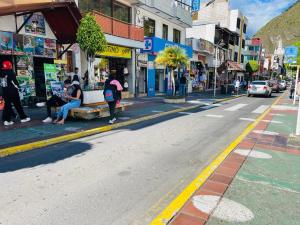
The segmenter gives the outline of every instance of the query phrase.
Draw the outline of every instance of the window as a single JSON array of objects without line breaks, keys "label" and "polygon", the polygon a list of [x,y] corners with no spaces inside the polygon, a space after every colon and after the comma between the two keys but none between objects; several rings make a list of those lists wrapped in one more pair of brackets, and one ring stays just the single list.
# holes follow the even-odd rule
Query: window
[{"label": "window", "polygon": [[[78,5],[79,3],[79,7],[81,11],[86,12],[94,9],[96,10],[100,10],[101,1],[109,2],[112,0],[100,0],[100,3],[99,0],[79,0]],[[109,3],[104,3],[109,5],[111,4]]]},{"label": "window", "polygon": [[245,48],[245,40],[242,40],[242,48]]},{"label": "window", "polygon": [[241,63],[244,63],[244,55],[241,55]]},{"label": "window", "polygon": [[239,18],[237,18],[237,28],[240,29],[241,23],[241,19]]},{"label": "window", "polygon": [[149,17],[147,21],[146,19],[144,22],[144,36],[150,37],[154,37],[155,35],[155,20],[149,19]]},{"label": "window", "polygon": [[181,32],[179,30],[175,29],[173,31],[173,42],[175,43],[179,43],[180,45],[181,39]]},{"label": "window", "polygon": [[243,31],[246,35],[247,29],[247,25],[245,23],[243,27]]},{"label": "window", "polygon": [[118,2],[113,2],[113,18],[115,18],[122,21],[127,23],[131,23],[130,11],[130,7],[129,7]]},{"label": "window", "polygon": [[237,62],[238,60],[238,53],[236,51],[234,54],[234,61]]},{"label": "window", "polygon": [[254,51],[254,46],[249,46],[249,51]]},{"label": "window", "polygon": [[168,26],[164,24],[163,23],[163,28],[162,37],[164,40],[168,40]]},{"label": "window", "polygon": [[238,36],[236,37],[236,41],[235,45],[238,46],[239,46],[239,42],[240,40]]}]

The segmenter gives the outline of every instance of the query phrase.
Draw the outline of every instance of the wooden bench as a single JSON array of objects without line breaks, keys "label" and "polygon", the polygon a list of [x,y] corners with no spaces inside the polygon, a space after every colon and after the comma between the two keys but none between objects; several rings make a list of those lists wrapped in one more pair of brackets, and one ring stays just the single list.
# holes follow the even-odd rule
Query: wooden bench
[{"label": "wooden bench", "polygon": [[[71,109],[68,115],[69,117],[79,119],[90,120],[98,118],[108,117],[110,114],[108,105],[105,103],[99,103],[97,104],[85,105],[78,108]],[[122,112],[132,103],[122,103],[117,107],[116,108],[116,112]],[[60,108],[61,107],[54,107],[54,110],[57,112]]]}]

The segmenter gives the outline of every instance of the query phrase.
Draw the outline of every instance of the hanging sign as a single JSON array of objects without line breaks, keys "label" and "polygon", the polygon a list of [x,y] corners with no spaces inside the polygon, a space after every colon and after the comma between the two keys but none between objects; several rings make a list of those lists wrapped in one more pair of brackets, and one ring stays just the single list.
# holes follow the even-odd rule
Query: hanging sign
[{"label": "hanging sign", "polygon": [[131,59],[131,49],[126,47],[124,47],[113,45],[107,45],[107,47],[105,51],[103,52],[97,52],[96,56],[97,55],[100,56],[115,57],[120,58],[124,58]]}]

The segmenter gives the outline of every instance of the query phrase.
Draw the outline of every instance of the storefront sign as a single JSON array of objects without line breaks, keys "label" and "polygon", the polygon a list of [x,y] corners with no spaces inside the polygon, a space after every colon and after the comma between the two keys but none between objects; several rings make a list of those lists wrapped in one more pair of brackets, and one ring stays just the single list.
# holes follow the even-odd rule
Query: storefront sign
[{"label": "storefront sign", "polygon": [[107,47],[105,51],[103,52],[99,52],[95,55],[111,57],[124,58],[131,59],[131,49],[129,48],[119,46],[111,45],[107,45]]},{"label": "storefront sign", "polygon": [[205,40],[201,39],[200,38],[199,43],[200,51],[207,51],[209,54],[213,54],[214,52],[214,45],[211,43]]},{"label": "storefront sign", "polygon": [[147,53],[152,53],[150,54],[155,55],[159,52],[163,50],[167,47],[172,46],[177,46],[185,50],[186,54],[190,57],[188,58],[192,58],[192,47],[185,45],[180,44],[168,41],[156,37],[153,37],[149,38],[145,38],[144,43],[145,45],[143,50],[142,51],[142,52]]},{"label": "storefront sign", "polygon": [[200,10],[200,0],[193,0],[192,3],[192,12],[196,12]]},{"label": "storefront sign", "polygon": [[10,32],[0,32],[0,54],[10,54],[12,53],[13,43],[13,34]]},{"label": "storefront sign", "polygon": [[297,63],[298,51],[298,47],[294,46],[289,46],[285,48],[285,63],[293,64]]},{"label": "storefront sign", "polygon": [[[26,22],[25,27],[25,33],[40,35],[46,35],[45,22],[44,16],[40,14],[33,14],[30,19]],[[24,21],[26,21],[28,19],[29,15],[25,15],[24,17]]]}]

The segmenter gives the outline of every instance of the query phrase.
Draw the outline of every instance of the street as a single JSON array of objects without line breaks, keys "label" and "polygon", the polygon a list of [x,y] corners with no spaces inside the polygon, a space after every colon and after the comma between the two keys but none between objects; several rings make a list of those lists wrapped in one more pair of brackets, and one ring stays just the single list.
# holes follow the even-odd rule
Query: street
[{"label": "street", "polygon": [[190,111],[176,113],[108,132],[11,156],[0,159],[0,181],[1,185],[0,202],[0,225],[64,225],[68,224],[77,225],[140,225],[149,224],[193,179],[253,121],[263,113],[275,100],[279,94],[274,94],[272,98],[253,97],[251,98],[243,97],[214,105],[203,106]]}]

